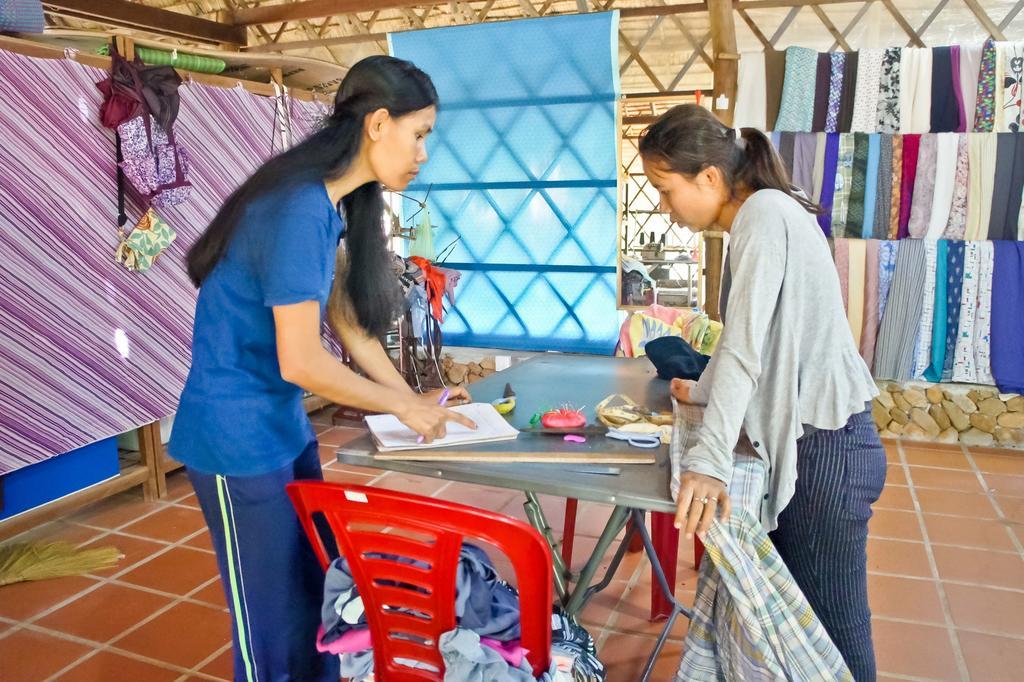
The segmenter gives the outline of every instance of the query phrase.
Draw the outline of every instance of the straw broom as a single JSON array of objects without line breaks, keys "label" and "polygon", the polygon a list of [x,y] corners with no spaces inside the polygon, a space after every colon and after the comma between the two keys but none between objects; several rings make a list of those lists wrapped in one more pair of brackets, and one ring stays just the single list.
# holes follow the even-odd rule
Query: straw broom
[{"label": "straw broom", "polygon": [[0,547],[0,586],[23,581],[38,580],[84,574],[115,566],[124,556],[116,547],[105,547],[90,549],[79,549],[70,543],[62,541],[38,543],[14,543]]}]

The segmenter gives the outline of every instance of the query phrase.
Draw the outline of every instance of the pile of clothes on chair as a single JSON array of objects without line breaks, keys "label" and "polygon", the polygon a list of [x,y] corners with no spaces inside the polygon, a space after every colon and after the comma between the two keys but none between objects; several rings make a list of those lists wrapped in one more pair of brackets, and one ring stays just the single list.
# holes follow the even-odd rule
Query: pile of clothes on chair
[{"label": "pile of clothes on chair", "polygon": [[[485,551],[465,542],[461,549],[456,581],[456,606],[457,627],[441,636],[437,645],[445,663],[445,680],[460,682],[467,680],[485,680],[496,682],[598,682],[605,680],[605,669],[597,657],[593,640],[590,633],[556,607],[552,617],[551,667],[539,678],[534,678],[525,651],[520,645],[520,613],[518,591],[501,579]],[[321,627],[317,641],[318,650],[341,655],[341,677],[361,682],[373,679],[374,658],[370,633],[362,602],[346,561],[338,557],[330,564],[326,573]],[[393,560],[416,564],[421,563],[411,559],[390,556]],[[423,667],[420,662],[409,660],[400,662],[411,667]]]}]

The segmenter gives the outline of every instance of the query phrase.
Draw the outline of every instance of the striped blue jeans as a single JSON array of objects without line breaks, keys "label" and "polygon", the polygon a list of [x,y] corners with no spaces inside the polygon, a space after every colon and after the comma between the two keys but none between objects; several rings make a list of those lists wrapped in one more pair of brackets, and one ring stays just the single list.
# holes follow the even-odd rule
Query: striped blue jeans
[{"label": "striped blue jeans", "polygon": [[872,682],[877,678],[867,591],[867,563],[866,548],[871,506],[881,494],[886,476],[886,456],[869,411],[852,416],[845,427],[833,431],[819,430],[806,435],[798,441],[798,478],[794,496],[780,516],[778,528],[770,534],[770,538],[858,682]]}]

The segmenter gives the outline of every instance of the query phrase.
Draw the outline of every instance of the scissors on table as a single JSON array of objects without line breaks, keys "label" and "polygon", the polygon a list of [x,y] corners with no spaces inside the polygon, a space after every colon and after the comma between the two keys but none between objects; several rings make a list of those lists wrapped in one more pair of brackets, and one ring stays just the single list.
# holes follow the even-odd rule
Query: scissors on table
[{"label": "scissors on table", "polygon": [[606,437],[627,442],[631,446],[641,448],[656,448],[661,446],[662,442],[660,435],[657,433],[642,433],[626,431],[618,429],[610,428],[607,433]]}]

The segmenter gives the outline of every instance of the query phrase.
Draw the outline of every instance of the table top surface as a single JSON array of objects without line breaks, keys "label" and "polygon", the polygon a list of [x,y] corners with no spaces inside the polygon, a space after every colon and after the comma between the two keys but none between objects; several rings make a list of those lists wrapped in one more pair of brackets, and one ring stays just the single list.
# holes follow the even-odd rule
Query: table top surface
[{"label": "table top surface", "polygon": [[[560,463],[421,462],[401,460],[375,460],[376,447],[368,434],[338,449],[338,458],[341,463],[544,494],[655,511],[675,512],[669,491],[670,471],[667,446],[653,450],[640,450],[622,442],[598,436],[589,438],[587,444],[570,444],[555,436],[521,434],[518,440],[445,448],[453,451],[466,450],[501,453],[578,451],[589,449],[602,452],[656,454],[656,464],[617,464],[612,467]],[[521,363],[477,382],[469,387],[476,402],[488,402],[502,397],[506,383],[516,392],[517,408],[507,417],[517,429],[527,428],[531,417],[537,412],[566,405],[583,410],[592,424],[596,422],[596,404],[611,394],[623,394],[654,411],[672,411],[668,383],[658,378],[652,364],[645,359],[553,354],[546,354]],[[592,473],[587,470],[618,470],[619,474]]]}]

